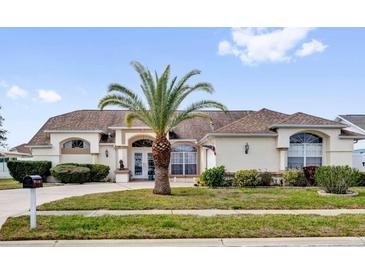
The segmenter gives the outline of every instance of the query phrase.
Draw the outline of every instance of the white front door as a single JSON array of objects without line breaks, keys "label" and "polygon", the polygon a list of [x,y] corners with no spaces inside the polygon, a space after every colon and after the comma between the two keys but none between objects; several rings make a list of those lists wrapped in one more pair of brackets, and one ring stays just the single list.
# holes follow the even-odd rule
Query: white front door
[{"label": "white front door", "polygon": [[132,155],[133,162],[132,163],[132,173],[133,171],[132,178],[135,179],[151,179],[150,175],[152,170],[154,173],[154,166],[152,156],[151,149],[145,148],[137,148],[139,149],[134,149]]}]

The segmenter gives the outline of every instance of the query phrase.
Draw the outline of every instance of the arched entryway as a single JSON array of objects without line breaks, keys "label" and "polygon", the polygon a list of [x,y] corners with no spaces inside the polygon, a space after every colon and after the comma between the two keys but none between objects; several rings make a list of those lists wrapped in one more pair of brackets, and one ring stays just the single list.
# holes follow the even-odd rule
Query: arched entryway
[{"label": "arched entryway", "polygon": [[323,159],[323,139],[319,136],[312,133],[302,132],[303,133],[298,133],[290,137],[290,145],[288,151],[288,168],[302,168],[308,166],[321,166]]},{"label": "arched entryway", "polygon": [[155,168],[152,153],[152,145],[153,141],[151,139],[143,138],[135,140],[131,143],[131,170],[133,179],[141,179],[154,180]]}]

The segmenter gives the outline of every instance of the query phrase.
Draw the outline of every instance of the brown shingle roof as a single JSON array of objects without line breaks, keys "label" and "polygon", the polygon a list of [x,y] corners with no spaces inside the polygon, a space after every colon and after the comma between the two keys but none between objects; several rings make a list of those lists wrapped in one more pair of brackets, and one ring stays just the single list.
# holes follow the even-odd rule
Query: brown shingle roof
[{"label": "brown shingle roof", "polygon": [[[206,111],[210,117],[211,123],[208,119],[198,118],[182,122],[179,126],[174,129],[171,138],[180,139],[195,139],[199,140],[209,133],[253,133],[266,134],[275,133],[274,128],[282,126],[304,125],[309,126],[332,126],[336,127],[343,126],[343,124],[333,121],[310,115],[300,112],[290,115],[270,110],[264,108],[258,111],[229,111],[226,114],[220,111]],[[50,118],[35,135],[31,140],[28,145],[45,145],[49,144],[49,133],[44,132],[48,130],[100,130],[104,132],[99,142],[104,143],[114,142],[115,135],[114,131],[109,128],[113,126],[122,127],[126,126],[125,121],[126,110],[79,110]],[[136,121],[134,126],[145,126],[142,122]],[[272,128],[273,124],[276,127]]]},{"label": "brown shingle roof", "polygon": [[264,108],[257,112],[253,112],[238,120],[220,128],[215,132],[226,133],[273,133],[273,131],[269,129],[272,124],[284,119],[288,117],[289,115],[282,113],[269,110]]},{"label": "brown shingle roof", "polygon": [[[27,145],[45,145],[49,144],[49,133],[45,132],[47,130],[102,130],[105,134],[112,133],[111,137],[103,136],[100,141],[103,142],[113,142],[114,138],[113,131],[108,127],[115,126],[121,127],[126,126],[125,117],[127,111],[123,110],[79,110],[50,118],[34,136]],[[196,118],[182,123],[173,131],[178,139],[200,139],[207,133],[213,131],[208,119],[200,118]],[[212,127],[217,128],[241,118],[251,112],[249,111],[230,111],[226,114],[220,111],[207,111],[212,121]],[[145,126],[141,121],[135,121],[134,126]]]},{"label": "brown shingle roof", "polygon": [[345,127],[344,125],[335,121],[326,119],[319,117],[300,112],[296,112],[298,113],[293,114],[282,120],[275,123],[274,122],[275,126],[301,125],[312,126],[340,126]]},{"label": "brown shingle roof", "polygon": [[31,154],[31,152],[29,148],[25,146],[28,145],[24,143],[24,144],[19,145],[10,149],[9,151],[11,152],[15,152],[27,154]]}]

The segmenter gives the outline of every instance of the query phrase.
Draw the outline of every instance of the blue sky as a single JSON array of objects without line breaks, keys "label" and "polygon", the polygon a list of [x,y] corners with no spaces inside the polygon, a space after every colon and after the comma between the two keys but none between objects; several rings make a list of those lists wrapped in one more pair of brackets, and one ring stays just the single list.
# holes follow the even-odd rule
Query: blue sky
[{"label": "blue sky", "polygon": [[109,83],[118,82],[138,91],[138,78],[129,65],[131,60],[139,60],[151,69],[162,70],[166,64],[172,64],[172,74],[180,75],[194,68],[202,70],[202,75],[195,80],[210,81],[216,89],[212,96],[201,93],[191,96],[187,103],[202,98],[210,98],[222,102],[230,109],[244,109],[257,110],[264,107],[288,113],[300,111],[332,119],[338,114],[351,113],[365,113],[365,28],[327,28],[286,30],[280,29],[179,28],[159,28],[37,29],[10,29],[2,28],[0,32],[0,98],[1,112],[5,119],[5,128],[9,130],[8,139],[9,147],[28,141],[49,117],[78,109],[96,109],[99,98],[103,96]]}]

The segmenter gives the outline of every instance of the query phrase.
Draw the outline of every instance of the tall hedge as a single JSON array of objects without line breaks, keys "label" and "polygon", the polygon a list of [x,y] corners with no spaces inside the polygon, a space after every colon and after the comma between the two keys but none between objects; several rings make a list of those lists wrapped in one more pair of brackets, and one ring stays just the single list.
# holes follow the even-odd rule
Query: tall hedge
[{"label": "tall hedge", "polygon": [[50,170],[52,166],[52,162],[48,161],[22,161],[17,160],[13,161],[9,161],[7,164],[10,174],[16,181],[21,182],[24,177],[28,175],[40,175],[43,179],[45,182],[46,178],[46,177],[50,175]]}]

